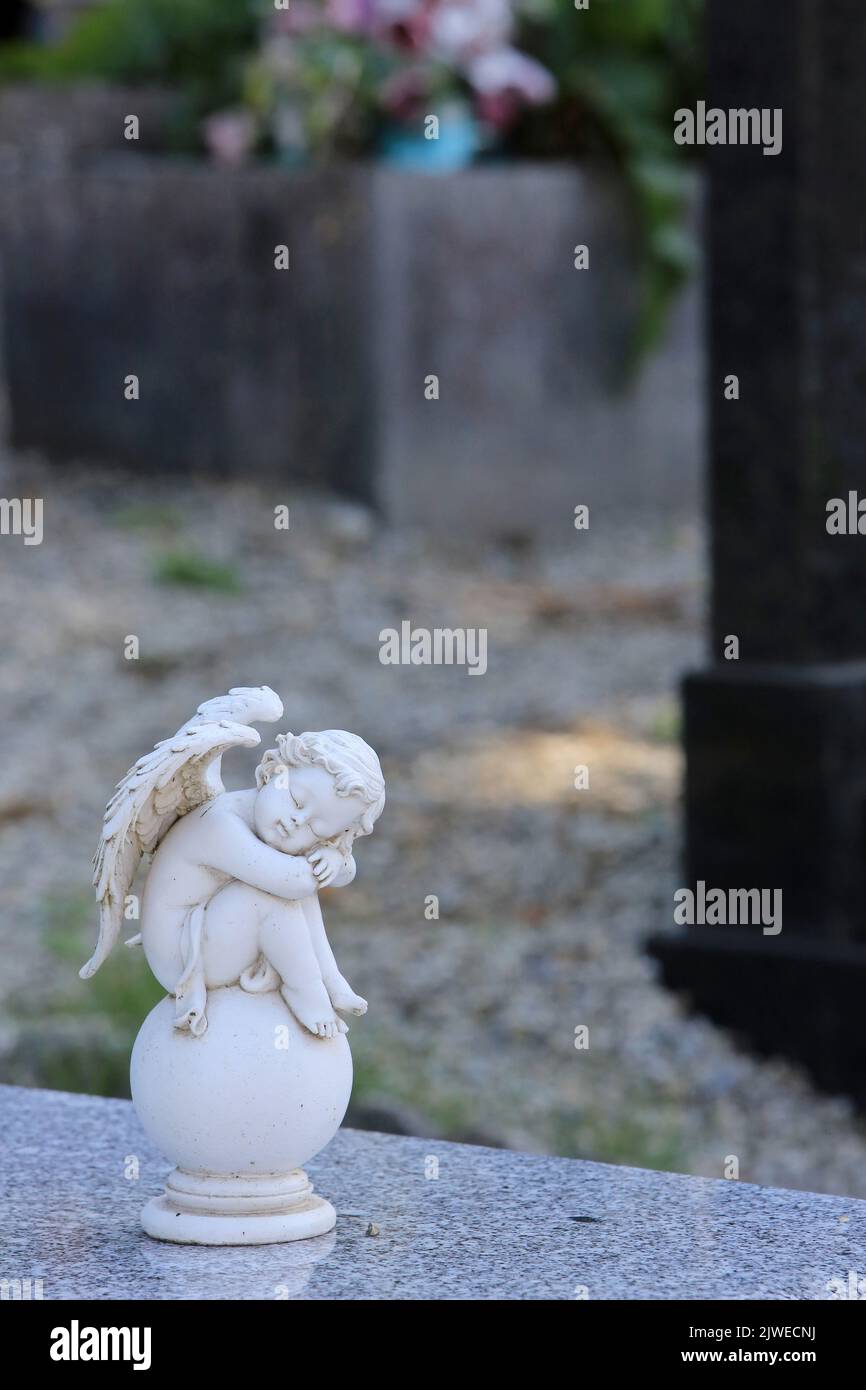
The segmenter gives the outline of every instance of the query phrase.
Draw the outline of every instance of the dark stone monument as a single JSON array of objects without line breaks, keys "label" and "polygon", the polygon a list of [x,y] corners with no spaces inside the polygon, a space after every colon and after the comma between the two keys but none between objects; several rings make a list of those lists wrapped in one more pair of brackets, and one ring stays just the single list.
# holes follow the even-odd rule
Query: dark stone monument
[{"label": "dark stone monument", "polygon": [[[821,1085],[866,1099],[866,1033],[860,1024],[866,1000],[866,535],[829,535],[826,503],[854,491],[866,499],[866,128],[862,110],[866,47],[866,5],[849,0],[708,0],[709,108],[783,108],[783,152],[765,157],[760,147],[721,145],[708,149],[710,504],[712,531],[712,617],[709,667],[685,679],[686,815],[686,886],[783,889],[783,930],[773,937],[756,928],[695,926],[651,943],[668,985],[688,991],[695,1005],[765,1050],[805,1061]],[[724,399],[725,377],[739,376],[740,400]],[[725,639],[739,637],[739,660],[724,660]]]}]

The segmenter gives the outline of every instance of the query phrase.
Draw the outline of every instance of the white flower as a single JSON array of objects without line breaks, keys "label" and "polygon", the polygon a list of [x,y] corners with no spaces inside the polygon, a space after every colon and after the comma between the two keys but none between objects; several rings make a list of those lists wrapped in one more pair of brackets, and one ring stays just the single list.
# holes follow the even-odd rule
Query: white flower
[{"label": "white flower", "polygon": [[430,49],[438,58],[455,63],[465,63],[475,54],[500,47],[505,44],[512,31],[512,11],[510,0],[444,0],[431,9],[429,18],[430,28]]},{"label": "white flower", "polygon": [[512,48],[503,47],[496,50],[479,54],[469,62],[467,73],[472,85],[481,96],[491,96],[506,91],[516,92],[532,105],[541,105],[552,100],[556,92],[556,82],[552,75],[536,60]]}]

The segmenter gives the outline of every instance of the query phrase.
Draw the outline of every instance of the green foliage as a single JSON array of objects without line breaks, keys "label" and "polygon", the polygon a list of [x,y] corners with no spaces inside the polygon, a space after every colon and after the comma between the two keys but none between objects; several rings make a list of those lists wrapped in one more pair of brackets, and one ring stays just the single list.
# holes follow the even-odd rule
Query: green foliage
[{"label": "green foliage", "polygon": [[[79,980],[78,971],[93,951],[97,924],[97,906],[90,896],[61,895],[50,898],[45,908],[46,926],[43,943],[58,965],[61,990],[65,997],[60,1009],[61,1013],[107,1018],[125,1034],[134,1036],[143,1018],[165,993],[151,975],[140,947],[124,949],[120,943],[99,971],[86,982]],[[138,932],[138,924],[132,920],[127,924],[130,937]]]},{"label": "green foliage", "polygon": [[197,119],[215,109],[241,99],[244,66],[257,39],[258,19],[256,0],[133,0],[111,0],[85,14],[58,45],[15,44],[0,50],[0,78],[64,82],[88,79],[130,84],[151,84],[176,88],[184,100],[187,123],[181,139],[196,144]]},{"label": "green foliage", "polygon": [[554,1144],[556,1152],[564,1156],[662,1171],[682,1172],[688,1168],[685,1143],[676,1106],[643,1092],[635,1091],[624,1106],[621,1116],[613,1119],[605,1112],[590,1105],[575,1113],[561,1114],[554,1119]]},{"label": "green foliage", "polygon": [[247,0],[112,0],[86,13],[58,46],[40,48],[42,73],[59,78],[99,78],[115,82],[183,84],[200,82],[215,85],[227,82],[256,40],[257,27],[255,6]]},{"label": "green foliage", "polygon": [[154,569],[155,578],[161,583],[209,590],[226,594],[237,594],[243,589],[240,577],[234,566],[213,560],[189,548],[184,548],[166,552],[157,558]]},{"label": "green foliage", "polygon": [[656,742],[675,746],[679,744],[682,734],[682,714],[679,702],[673,698],[666,698],[659,701],[653,715],[649,732],[652,739]]},{"label": "green foliage", "polygon": [[276,110],[283,104],[297,114],[299,145],[310,159],[321,161],[335,156],[352,157],[368,152],[374,144],[377,124],[376,107],[378,91],[394,64],[382,50],[355,37],[322,28],[295,40],[295,60],[287,72],[258,54],[248,65],[244,87],[244,100],[259,119],[261,132],[271,131]]},{"label": "green foliage", "polygon": [[427,1052],[419,1054],[389,1030],[369,1026],[373,1020],[365,1020],[365,1026],[351,1030],[353,1057],[353,1105],[358,1107],[383,1101],[421,1113],[433,1129],[450,1139],[460,1141],[464,1135],[472,1133],[477,1119],[478,1106],[475,1098],[462,1089],[450,1087],[434,1055]]},{"label": "green foliage", "polygon": [[[97,920],[96,904],[89,894],[55,894],[42,904],[42,944],[52,961],[47,998],[42,991],[20,996],[12,1012],[17,1042],[3,1069],[10,1081],[19,1084],[113,1096],[129,1096],[129,1053],[142,1020],[165,993],[150,974],[140,947],[127,950],[119,945],[97,974],[84,983],[77,972],[93,950]],[[129,934],[134,936],[138,924],[129,922]]]},{"label": "green foliage", "polygon": [[683,222],[689,188],[688,153],[673,142],[673,112],[681,106],[693,106],[701,93],[703,0],[592,0],[588,10],[576,11],[572,0],[536,0],[526,26],[526,47],[552,71],[560,87],[555,111],[533,112],[517,133],[516,145],[522,152],[568,157],[598,155],[613,161],[625,180],[635,212],[642,284],[641,310],[630,367],[656,342],[665,323],[671,298],[695,267],[697,249]]},{"label": "green foliage", "polygon": [[135,531],[176,531],[182,526],[182,518],[178,510],[170,505],[155,503],[136,502],[128,504],[118,509],[113,515],[113,523],[120,528]]}]

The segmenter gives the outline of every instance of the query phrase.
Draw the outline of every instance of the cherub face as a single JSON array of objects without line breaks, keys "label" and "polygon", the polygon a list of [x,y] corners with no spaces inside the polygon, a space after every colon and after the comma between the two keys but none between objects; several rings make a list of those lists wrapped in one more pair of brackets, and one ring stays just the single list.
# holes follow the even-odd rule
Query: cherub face
[{"label": "cherub face", "polygon": [[321,842],[331,840],[357,823],[365,809],[365,803],[358,796],[337,796],[333,778],[322,766],[284,767],[274,774],[257,795],[254,814],[256,831],[260,839],[273,848],[289,854],[304,854]]}]

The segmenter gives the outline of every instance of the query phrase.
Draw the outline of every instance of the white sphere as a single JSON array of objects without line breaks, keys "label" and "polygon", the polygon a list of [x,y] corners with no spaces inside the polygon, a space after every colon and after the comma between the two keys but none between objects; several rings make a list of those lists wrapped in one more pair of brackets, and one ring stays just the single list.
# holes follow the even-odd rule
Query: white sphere
[{"label": "white sphere", "polygon": [[329,1142],[342,1122],[351,1095],[352,1065],[350,1049],[344,1034],[328,1040],[312,1036],[293,1016],[278,991],[253,994],[235,986],[208,991],[206,1032],[200,1038],[174,1028],[175,1000],[166,996],[147,1016],[136,1039],[131,1058],[131,1092],[136,1112],[149,1138],[178,1168],[194,1173],[250,1175],[281,1174],[300,1168]]}]

